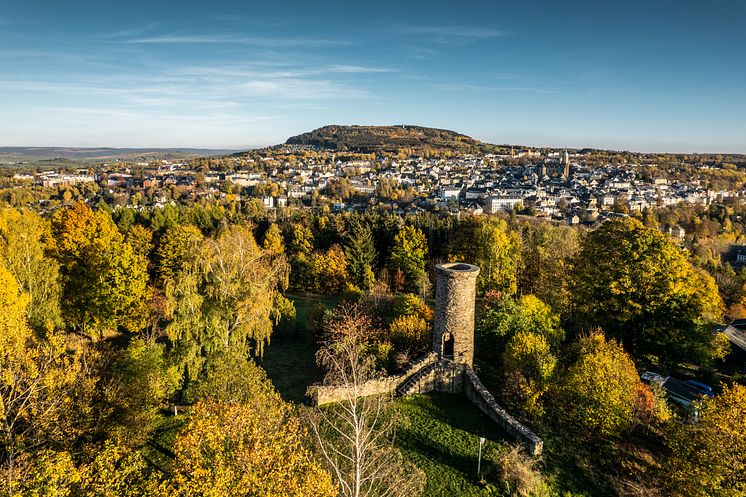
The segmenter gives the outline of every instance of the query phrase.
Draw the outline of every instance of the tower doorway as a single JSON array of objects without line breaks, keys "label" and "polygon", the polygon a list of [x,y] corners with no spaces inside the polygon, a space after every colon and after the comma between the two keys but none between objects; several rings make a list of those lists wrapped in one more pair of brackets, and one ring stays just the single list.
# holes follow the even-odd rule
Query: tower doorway
[{"label": "tower doorway", "polygon": [[454,359],[454,341],[453,337],[450,333],[446,333],[443,337],[443,355],[445,358]]}]

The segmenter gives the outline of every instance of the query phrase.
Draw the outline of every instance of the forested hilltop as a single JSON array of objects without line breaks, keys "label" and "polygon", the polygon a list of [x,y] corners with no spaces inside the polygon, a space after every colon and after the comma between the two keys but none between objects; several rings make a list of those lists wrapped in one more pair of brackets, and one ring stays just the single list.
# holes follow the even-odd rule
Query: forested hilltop
[{"label": "forested hilltop", "polygon": [[420,153],[427,150],[446,151],[462,153],[494,152],[499,151],[500,147],[494,145],[483,143],[473,138],[453,131],[412,125],[382,126],[357,126],[328,125],[309,132],[304,133],[289,138],[286,143],[292,145],[308,145],[331,150],[363,152],[363,153],[382,152],[399,152],[405,149]]}]

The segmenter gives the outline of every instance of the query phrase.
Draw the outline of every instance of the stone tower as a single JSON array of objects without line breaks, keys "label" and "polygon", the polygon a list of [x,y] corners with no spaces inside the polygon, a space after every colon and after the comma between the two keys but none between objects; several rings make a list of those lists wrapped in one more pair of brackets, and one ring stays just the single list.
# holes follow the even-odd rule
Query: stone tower
[{"label": "stone tower", "polygon": [[476,281],[480,270],[478,266],[462,263],[448,263],[436,265],[436,296],[433,341],[433,349],[439,356],[451,359],[455,362],[473,365],[474,345],[474,324],[476,289]]}]

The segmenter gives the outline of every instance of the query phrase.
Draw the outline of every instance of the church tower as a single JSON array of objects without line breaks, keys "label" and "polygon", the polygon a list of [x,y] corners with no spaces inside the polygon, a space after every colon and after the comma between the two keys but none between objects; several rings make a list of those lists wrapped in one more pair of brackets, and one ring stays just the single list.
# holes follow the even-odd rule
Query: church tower
[{"label": "church tower", "polygon": [[570,175],[570,163],[569,156],[566,146],[562,157],[563,176],[565,179],[569,179]]}]

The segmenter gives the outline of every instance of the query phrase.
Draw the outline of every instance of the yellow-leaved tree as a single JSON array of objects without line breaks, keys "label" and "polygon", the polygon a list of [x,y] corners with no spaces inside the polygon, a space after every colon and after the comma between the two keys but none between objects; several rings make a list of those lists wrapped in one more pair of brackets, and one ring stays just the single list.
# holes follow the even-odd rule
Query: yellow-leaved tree
[{"label": "yellow-leaved tree", "polygon": [[147,281],[147,260],[141,255],[137,254],[119,231],[109,215],[102,211],[94,212],[82,202],[76,202],[70,207],[57,211],[52,218],[52,233],[51,254],[60,262],[63,288],[62,308],[66,322],[77,331],[88,334],[93,338],[99,337],[106,331],[116,330],[121,327],[131,332],[139,331],[146,323]]},{"label": "yellow-leaved tree", "polygon": [[33,334],[26,320],[26,307],[30,299],[27,294],[22,293],[13,275],[0,265],[0,469],[3,473],[3,485],[6,494],[13,495],[24,480],[36,452],[51,446],[68,446],[86,429],[86,411],[80,407],[87,404],[84,400],[93,388],[92,380],[81,373],[85,365],[75,356],[68,355],[58,337],[54,335],[47,340],[40,339]]},{"label": "yellow-leaved tree", "polygon": [[735,384],[731,386],[725,386],[722,393],[716,397],[703,400],[698,406],[698,419],[692,422],[672,424],[668,439],[671,455],[661,467],[661,480],[669,495],[676,495],[684,497],[733,497],[746,495],[746,387]]},{"label": "yellow-leaved tree", "polygon": [[286,404],[278,409],[256,409],[257,403],[247,404],[204,401],[194,407],[189,424],[177,439],[174,448],[175,456],[171,477],[163,484],[162,495],[171,495],[209,497],[240,496],[330,497],[337,495],[330,476],[303,445],[304,431],[297,417],[291,415]]},{"label": "yellow-leaved tree", "polygon": [[572,282],[575,317],[579,324],[587,327],[600,326],[635,356],[653,355],[663,359],[706,361],[718,354],[711,325],[722,317],[722,303],[714,279],[703,271],[695,269],[678,246],[666,235],[631,218],[608,220],[583,240],[580,251],[576,258]]},{"label": "yellow-leaved tree", "polygon": [[59,264],[44,253],[51,236],[49,223],[35,212],[28,210],[0,209],[0,262],[13,274],[24,293],[29,294],[30,300],[27,310],[29,325],[38,333],[43,334],[62,325],[60,306],[60,285]]},{"label": "yellow-leaved tree", "polygon": [[580,433],[591,436],[618,436],[624,431],[632,427],[635,421],[635,408],[640,380],[631,358],[614,339],[607,340],[601,332],[596,331],[578,341],[574,353],[576,357],[557,382],[557,389],[555,393],[559,403],[557,412],[564,421]]}]

